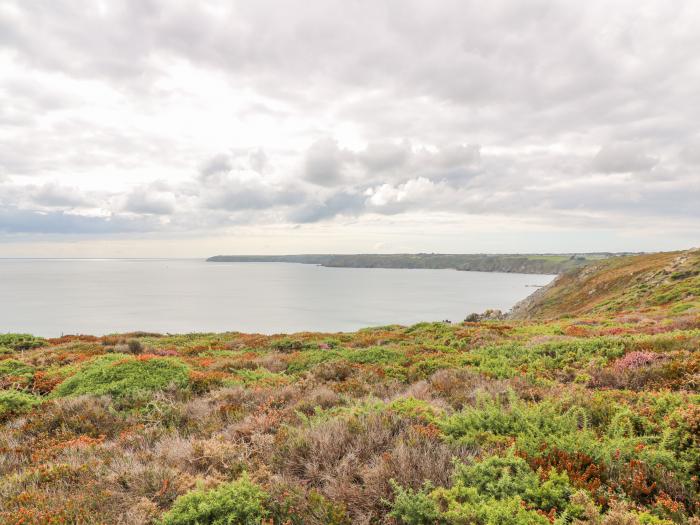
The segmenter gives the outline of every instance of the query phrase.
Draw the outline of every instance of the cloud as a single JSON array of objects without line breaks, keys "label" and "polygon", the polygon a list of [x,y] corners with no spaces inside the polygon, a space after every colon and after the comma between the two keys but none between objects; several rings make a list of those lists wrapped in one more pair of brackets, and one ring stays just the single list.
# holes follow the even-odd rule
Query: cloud
[{"label": "cloud", "polygon": [[368,171],[375,173],[400,168],[405,165],[409,157],[412,153],[410,144],[406,141],[399,144],[388,142],[369,143],[365,150],[358,154],[358,158],[364,165]]},{"label": "cloud", "polygon": [[201,176],[204,178],[214,175],[228,172],[233,169],[233,164],[231,156],[227,154],[218,154],[204,162],[200,170]]},{"label": "cloud", "polygon": [[65,212],[42,212],[4,207],[0,207],[0,232],[11,234],[75,234],[79,235],[90,234],[112,235],[118,233],[138,233],[157,229],[156,224],[133,220],[122,217],[106,217],[78,215]]},{"label": "cloud", "polygon": [[633,144],[617,144],[602,147],[593,159],[593,170],[603,173],[621,173],[647,171],[653,168],[659,161],[658,159],[647,155],[644,151],[640,151],[640,146]]},{"label": "cloud", "polygon": [[268,157],[262,149],[259,148],[255,150],[250,152],[248,157],[251,169],[259,174],[263,174],[268,166]]},{"label": "cloud", "polygon": [[127,196],[123,207],[124,211],[140,214],[155,215],[169,215],[175,212],[176,208],[176,197],[171,193],[158,191],[154,186],[149,187],[140,187],[133,190]]},{"label": "cloud", "polygon": [[[244,223],[256,227],[322,222],[340,235],[347,219],[419,220],[425,213],[449,214],[457,224],[497,214],[516,229],[524,219],[546,225],[603,225],[613,229],[645,215],[652,224],[670,219],[692,223],[700,196],[698,133],[700,72],[694,63],[700,43],[700,4],[690,1],[625,0],[570,3],[542,0],[525,3],[446,0],[436,5],[420,0],[357,1],[327,0],[249,0],[190,2],[175,0],[92,2],[87,0],[7,1],[0,6],[0,199],[7,231],[50,230],[53,219],[57,230],[125,231],[196,235]],[[439,226],[424,223],[426,236]]]},{"label": "cloud", "polygon": [[680,153],[681,160],[688,164],[692,166],[696,166],[700,165],[700,141],[689,144],[683,147]]},{"label": "cloud", "polygon": [[312,223],[332,219],[340,215],[351,216],[356,216],[362,213],[365,207],[366,199],[364,195],[345,190],[342,190],[321,200],[312,200],[293,210],[287,215],[288,220],[294,223]]},{"label": "cloud", "polygon": [[304,178],[312,183],[324,186],[334,186],[343,181],[345,161],[350,159],[346,153],[341,150],[335,140],[328,138],[324,138],[313,143],[307,151],[304,166]]},{"label": "cloud", "polygon": [[278,184],[274,184],[262,178],[259,174],[240,172],[207,179],[200,191],[198,204],[205,209],[214,209],[231,211],[254,210],[263,210],[279,206],[288,206],[302,201],[304,197],[302,192],[291,186],[282,186]]},{"label": "cloud", "polygon": [[91,204],[78,188],[63,186],[52,182],[43,185],[34,191],[32,197],[33,201],[40,205],[51,207],[67,207],[71,208],[80,207],[90,207]]}]

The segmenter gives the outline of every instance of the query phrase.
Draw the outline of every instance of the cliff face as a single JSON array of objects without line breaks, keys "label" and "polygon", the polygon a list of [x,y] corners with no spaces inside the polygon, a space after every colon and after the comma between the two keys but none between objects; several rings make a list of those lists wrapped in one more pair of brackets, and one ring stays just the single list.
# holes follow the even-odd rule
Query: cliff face
[{"label": "cliff face", "polygon": [[691,308],[700,294],[700,249],[680,252],[669,252],[607,259],[563,274],[548,286],[539,290],[513,308],[510,317],[516,319],[538,319],[606,312],[618,312],[636,309],[660,308],[673,303],[675,309]]},{"label": "cliff face", "polygon": [[515,254],[490,255],[484,254],[386,254],[312,255],[252,256],[240,256],[222,255],[209,258],[208,262],[290,262],[320,265],[330,267],[423,269],[453,269],[465,271],[474,271],[543,274],[558,274],[572,269],[579,268],[613,254],[585,254],[584,255],[568,254],[519,255]]}]

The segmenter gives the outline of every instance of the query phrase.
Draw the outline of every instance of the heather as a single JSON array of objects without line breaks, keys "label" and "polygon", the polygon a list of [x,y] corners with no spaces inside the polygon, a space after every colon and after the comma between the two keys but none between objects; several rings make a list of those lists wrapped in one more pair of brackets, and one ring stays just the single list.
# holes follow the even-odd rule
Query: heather
[{"label": "heather", "polygon": [[524,524],[659,525],[700,523],[700,300],[698,251],[607,259],[564,276],[507,319],[368,328],[351,333],[302,333],[270,336],[239,333],[166,335],[139,333],[104,336],[70,336],[45,340],[26,335],[0,334],[0,470],[0,522],[11,524],[381,524]]}]

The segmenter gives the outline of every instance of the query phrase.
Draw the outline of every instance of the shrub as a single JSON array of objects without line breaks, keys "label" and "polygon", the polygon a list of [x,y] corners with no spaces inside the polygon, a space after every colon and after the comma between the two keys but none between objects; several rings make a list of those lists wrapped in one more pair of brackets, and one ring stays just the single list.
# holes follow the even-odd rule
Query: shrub
[{"label": "shrub", "polygon": [[451,525],[473,524],[478,525],[551,525],[549,519],[540,513],[526,509],[524,502],[517,496],[503,500],[487,499],[481,498],[475,489],[459,484],[450,489],[436,489],[431,495],[442,507],[446,509],[442,515],[442,519],[435,523],[445,523]]},{"label": "shrub", "polygon": [[510,454],[504,457],[492,456],[480,462],[469,465],[458,464],[455,473],[456,482],[463,485],[476,488],[480,497],[484,497],[492,499],[506,499],[514,496],[534,493],[538,485],[538,478],[536,474],[522,458]]},{"label": "shrub", "polygon": [[27,433],[35,435],[43,433],[50,435],[56,435],[60,433],[70,433],[96,438],[100,436],[111,438],[118,434],[130,425],[130,419],[126,414],[122,414],[117,411],[109,397],[79,396],[52,400],[44,404],[41,411],[32,415],[28,419],[26,427]]},{"label": "shrub", "polygon": [[394,363],[399,364],[405,362],[405,354],[400,350],[383,347],[372,347],[370,348],[354,350],[348,354],[348,361],[361,364],[381,364],[386,365]]},{"label": "shrub", "polygon": [[350,377],[353,374],[354,370],[351,364],[346,359],[337,359],[319,364],[313,370],[313,374],[318,380],[325,381],[344,381]]},{"label": "shrub", "polygon": [[351,522],[343,505],[335,503],[314,489],[306,490],[295,484],[280,482],[272,485],[270,489],[271,494],[269,504],[270,516],[266,524],[271,523],[285,525],[350,525]]},{"label": "shrub", "polygon": [[390,504],[392,509],[388,516],[395,518],[400,524],[411,525],[432,525],[441,517],[436,502],[428,496],[431,489],[431,485],[426,483],[421,491],[416,491],[403,488],[392,479],[390,482],[395,494],[394,502]]},{"label": "shrub", "polygon": [[[522,458],[515,456],[511,450],[505,457],[493,456],[471,465],[457,464],[454,475],[454,484],[450,489],[441,488],[434,490],[430,496],[444,510],[442,522],[453,524],[474,523],[478,524],[521,525],[544,525],[550,523],[548,517],[553,517],[558,510],[566,511],[569,505],[569,499],[573,491],[566,475],[551,471],[547,480],[542,482],[539,477]],[[435,521],[425,522],[416,521],[415,523],[435,523]]]},{"label": "shrub", "polygon": [[125,398],[144,392],[162,389],[171,384],[183,386],[187,383],[189,367],[174,358],[148,357],[135,357],[117,354],[112,354],[107,356],[101,356],[94,359],[84,368],[77,373],[60,384],[54,391],[54,395],[61,397],[87,394],[96,395],[108,395]]},{"label": "shrub", "polygon": [[160,525],[249,525],[260,524],[268,514],[264,506],[268,498],[267,494],[244,473],[238,480],[222,484],[211,490],[198,488],[177,498],[172,507],[161,519]]},{"label": "shrub", "polygon": [[512,392],[507,403],[497,398],[481,397],[475,407],[467,407],[442,422],[442,430],[451,438],[466,445],[487,445],[491,442],[502,443],[509,442],[511,437],[518,437],[519,445],[524,445],[523,441],[536,445],[543,439],[563,435],[571,435],[578,432],[581,426],[586,426],[587,416],[579,410],[563,412],[556,402],[548,401],[537,403],[528,403],[517,398]]},{"label": "shrub", "polygon": [[142,344],[139,340],[135,339],[132,339],[128,341],[127,346],[129,353],[136,355],[139,354],[143,353],[144,349],[143,345]]},{"label": "shrub", "polygon": [[5,334],[0,334],[0,347],[8,348],[15,351],[24,350],[41,347],[46,345],[46,340],[42,338],[36,337],[29,334],[21,334],[7,333]]},{"label": "shrub", "polygon": [[11,385],[22,386],[26,386],[32,379],[34,372],[34,367],[33,367],[15,359],[7,359],[0,362],[0,387],[7,387]]},{"label": "shrub", "polygon": [[32,407],[40,403],[42,401],[38,397],[27,393],[14,390],[2,390],[0,393],[0,421],[14,415],[29,411]]},{"label": "shrub", "polygon": [[612,363],[611,367],[614,372],[621,373],[631,369],[635,369],[649,365],[662,357],[660,354],[652,352],[636,351],[632,351],[619,358]]},{"label": "shrub", "polygon": [[548,511],[552,509],[565,510],[568,506],[570,497],[574,491],[572,486],[569,481],[568,475],[564,472],[560,473],[555,470],[551,470],[546,480],[530,491],[525,495],[526,499],[533,504],[536,508]]}]

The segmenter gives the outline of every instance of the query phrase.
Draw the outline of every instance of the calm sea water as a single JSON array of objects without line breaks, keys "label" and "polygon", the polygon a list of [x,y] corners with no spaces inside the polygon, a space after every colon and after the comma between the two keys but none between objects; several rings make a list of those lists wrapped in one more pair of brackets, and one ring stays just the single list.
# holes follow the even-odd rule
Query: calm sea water
[{"label": "calm sea water", "polygon": [[449,319],[458,322],[469,313],[494,308],[506,310],[535,290],[531,286],[548,284],[554,276],[430,270],[326,268],[312,265],[281,263],[207,263],[201,260],[132,260],[0,259],[0,332],[25,332],[47,337],[78,333],[99,335],[137,330],[174,333],[216,331],[237,331],[270,333],[304,331],[347,331],[369,326],[397,323],[402,324]]}]

